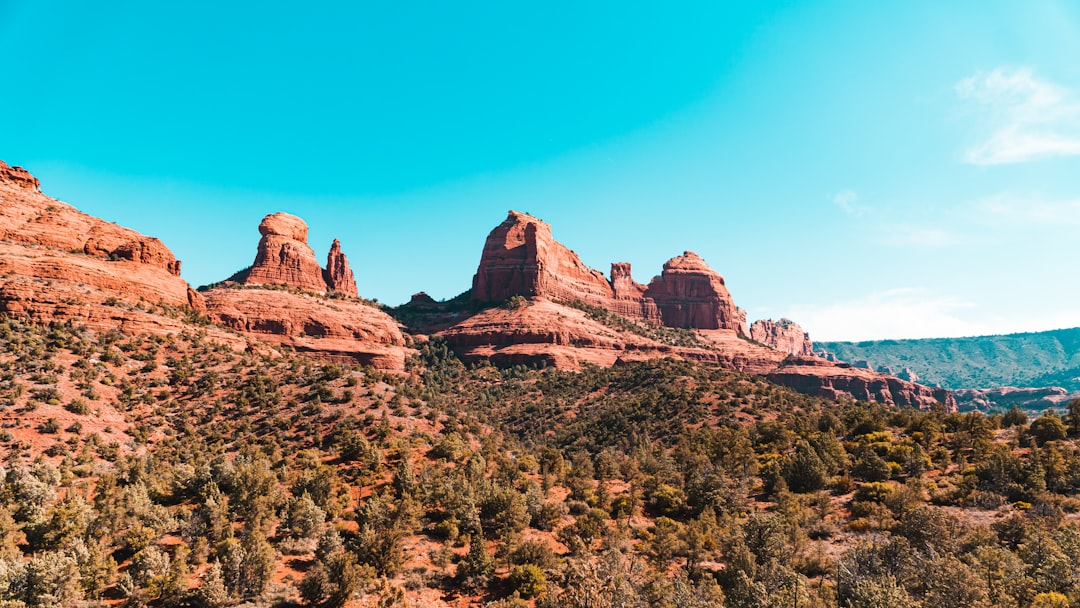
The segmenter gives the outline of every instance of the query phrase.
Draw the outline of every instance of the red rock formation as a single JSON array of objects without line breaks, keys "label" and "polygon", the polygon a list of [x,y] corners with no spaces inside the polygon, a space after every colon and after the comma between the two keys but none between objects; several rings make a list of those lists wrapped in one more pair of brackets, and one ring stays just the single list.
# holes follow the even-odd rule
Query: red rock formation
[{"label": "red rock formation", "polygon": [[778,321],[766,320],[757,320],[750,328],[750,338],[768,346],[793,355],[810,357],[814,355],[813,346],[808,334],[796,323],[784,317]]},{"label": "red rock formation", "polygon": [[687,251],[665,263],[663,273],[649,284],[646,294],[654,300],[661,313],[664,325],[671,327],[703,329],[726,329],[744,333],[743,326],[745,318],[735,305],[722,277],[714,271],[695,252]]},{"label": "red rock formation", "polygon": [[[532,363],[574,368],[584,363],[611,365],[618,361],[671,356],[720,364],[743,372],[762,375],[803,392],[832,399],[863,399],[926,408],[938,402],[955,409],[952,394],[867,370],[859,370],[813,357],[808,336],[792,322],[756,323],[759,345],[747,340],[746,312],[736,307],[722,277],[691,251],[666,262],[663,273],[645,287],[633,281],[629,263],[613,263],[609,280],[583,264],[576,254],[553,239],[549,225],[531,216],[513,211],[487,238],[471,294],[473,306],[505,301],[514,295],[529,298],[525,306],[487,308],[479,311],[460,302],[435,303],[420,297],[401,309],[416,319],[416,325],[443,336],[459,355],[468,360],[488,360],[500,364]],[[603,318],[563,304],[578,301],[636,320],[640,326]],[[688,342],[685,334],[649,327],[645,321],[671,328],[692,329],[697,342]]]},{"label": "red rock formation", "polygon": [[782,353],[741,340],[733,332],[724,331],[715,343],[709,337],[699,346],[674,346],[603,323],[582,310],[537,297],[519,308],[493,307],[471,315],[439,333],[465,361],[490,361],[498,365],[528,364],[553,366],[562,369],[576,369],[585,364],[610,366],[620,361],[624,362],[669,357],[718,364],[738,369],[748,367],[760,371],[774,368],[784,357]]},{"label": "red rock formation", "polygon": [[631,264],[624,262],[611,264],[610,281],[614,295],[614,301],[604,306],[608,310],[624,316],[642,318],[651,323],[658,325],[662,323],[660,312],[654,301],[646,295],[646,287],[634,281],[631,275]]},{"label": "red rock formation", "polygon": [[314,252],[307,244],[308,227],[304,221],[295,216],[280,212],[265,216],[259,226],[261,236],[255,261],[243,282],[247,284],[281,284],[309,291],[326,292],[326,284],[322,269],[316,259]]},{"label": "red rock formation", "polygon": [[358,291],[354,277],[345,255],[341,250],[340,241],[335,239],[328,254],[327,265],[324,275],[326,285],[334,292],[358,298]]},{"label": "red rock formation", "polygon": [[40,183],[37,178],[21,167],[7,165],[4,161],[0,160],[0,182],[5,182],[17,188],[38,192],[40,191]]},{"label": "red rock formation", "polygon": [[598,271],[587,267],[575,253],[554,239],[549,224],[529,215],[510,210],[506,220],[489,233],[473,283],[472,298],[480,302],[501,302],[513,296],[541,297],[553,300],[579,301],[623,315],[673,327],[705,329],[728,329],[745,334],[743,315],[736,308],[721,276],[709,268],[701,258],[689,251],[664,265],[664,273],[646,287],[634,282],[627,263],[613,263],[610,282]]},{"label": "red rock formation", "polygon": [[[205,310],[203,298],[179,277],[180,262],[159,240],[85,214],[67,204],[40,193],[38,180],[24,170],[11,167],[0,161],[0,313],[41,322],[72,321],[94,330],[122,329],[132,333],[173,333],[190,330],[180,314],[185,307],[200,312]],[[219,341],[230,343],[239,341],[225,331],[209,330]]]},{"label": "red rock formation", "polygon": [[380,369],[403,370],[407,351],[404,338],[397,324],[390,316],[378,309],[354,300],[334,299],[316,295],[255,288],[219,287],[205,292],[210,317],[216,322],[256,339],[273,343],[333,361],[371,365]]},{"label": "red rock formation", "polygon": [[553,239],[550,225],[532,216],[510,210],[507,219],[490,233],[486,241],[477,273],[474,277],[472,299],[484,302],[501,302],[515,295],[530,297],[544,296],[551,299],[580,300],[598,306],[614,298],[612,287],[600,272],[586,266],[575,253]]},{"label": "red rock formation", "polygon": [[957,403],[952,393],[945,389],[926,387],[873,371],[851,367],[844,364],[837,365],[816,357],[793,357],[774,370],[764,374],[767,379],[778,384],[792,388],[803,393],[835,400],[850,399],[877,402],[895,406],[929,409],[940,403],[949,411],[956,411]]},{"label": "red rock formation", "polygon": [[[307,225],[299,218],[281,212],[265,216],[259,227],[262,237],[255,263],[242,282],[249,289],[230,282],[205,292],[208,314],[214,321],[251,337],[330,360],[370,365],[383,369],[403,371],[406,353],[405,340],[396,321],[380,310],[355,300],[326,297],[328,289],[336,293],[357,297],[356,283],[337,239],[332,243],[325,272],[316,262],[313,251],[307,245]],[[313,293],[298,293],[258,288],[262,284],[283,284]]]}]

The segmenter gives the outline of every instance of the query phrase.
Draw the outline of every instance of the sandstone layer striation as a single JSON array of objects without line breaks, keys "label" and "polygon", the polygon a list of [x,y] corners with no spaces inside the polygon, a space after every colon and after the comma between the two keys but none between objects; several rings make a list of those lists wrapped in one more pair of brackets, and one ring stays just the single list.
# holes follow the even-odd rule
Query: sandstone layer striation
[{"label": "sandstone layer striation", "polygon": [[121,329],[134,333],[173,333],[190,329],[183,321],[186,311],[205,312],[204,299],[179,277],[181,263],[167,247],[157,239],[83,213],[70,205],[42,194],[38,180],[25,170],[0,162],[0,313],[44,323],[74,322],[95,330]]},{"label": "sandstone layer striation", "polygon": [[327,287],[334,292],[353,297],[359,297],[356,283],[346,255],[342,251],[339,239],[334,239],[328,255],[326,268],[324,272],[324,277]]},{"label": "sandstone layer striation", "polygon": [[338,240],[333,240],[325,271],[317,262],[314,253],[307,243],[308,226],[301,218],[284,213],[266,215],[259,226],[260,238],[255,262],[248,273],[237,282],[226,281],[204,292],[209,315],[213,321],[250,337],[330,360],[370,365],[383,369],[402,371],[407,351],[405,339],[396,321],[384,312],[358,299],[355,280]]},{"label": "sandstone layer striation", "polygon": [[793,355],[807,357],[814,356],[813,346],[808,333],[796,323],[783,317],[780,321],[764,320],[755,321],[750,328],[750,335],[751,339],[776,349]]},{"label": "sandstone layer striation", "polygon": [[487,238],[473,283],[472,298],[478,302],[498,303],[514,296],[539,297],[555,301],[580,302],[628,317],[645,320],[653,324],[692,329],[729,329],[746,335],[745,317],[736,307],[722,277],[714,271],[695,253],[687,252],[668,261],[664,266],[662,274],[645,286],[633,281],[629,263],[613,263],[609,278],[584,264],[576,254],[553,238],[550,225],[528,214],[510,211],[506,220],[493,230]]},{"label": "sandstone layer striation", "polygon": [[633,280],[629,263],[613,263],[609,278],[586,266],[574,252],[554,239],[549,225],[529,215],[513,211],[487,237],[469,297],[473,310],[458,298],[441,304],[424,295],[399,308],[399,317],[445,338],[460,356],[469,361],[490,361],[502,365],[527,364],[574,368],[584,364],[612,365],[618,362],[659,357],[676,357],[719,364],[742,372],[755,374],[806,393],[834,399],[861,399],[903,406],[927,408],[939,402],[955,410],[953,395],[884,374],[814,357],[809,337],[798,325],[788,320],[757,322],[753,330],[747,329],[745,312],[736,306],[722,276],[691,250],[666,262],[662,273],[645,286]]}]

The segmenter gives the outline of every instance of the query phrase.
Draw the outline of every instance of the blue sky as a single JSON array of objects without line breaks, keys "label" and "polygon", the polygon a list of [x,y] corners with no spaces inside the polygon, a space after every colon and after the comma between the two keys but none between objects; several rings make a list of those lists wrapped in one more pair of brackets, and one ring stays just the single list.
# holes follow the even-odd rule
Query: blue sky
[{"label": "blue sky", "polygon": [[281,209],[304,217],[319,257],[340,237],[364,296],[397,305],[419,290],[447,299],[468,288],[487,232],[515,208],[551,222],[556,237],[605,273],[611,261],[632,261],[636,280],[647,282],[669,257],[694,249],[725,277],[736,300],[754,318],[791,316],[820,340],[966,335],[1080,326],[1080,283],[1074,279],[1080,248],[1080,7],[1074,2],[603,2],[225,3],[80,2],[0,0],[0,48],[6,67],[0,97],[0,157],[40,176],[45,192],[84,210],[161,238],[184,262],[184,276],[195,286],[224,278],[253,261],[261,216]]}]

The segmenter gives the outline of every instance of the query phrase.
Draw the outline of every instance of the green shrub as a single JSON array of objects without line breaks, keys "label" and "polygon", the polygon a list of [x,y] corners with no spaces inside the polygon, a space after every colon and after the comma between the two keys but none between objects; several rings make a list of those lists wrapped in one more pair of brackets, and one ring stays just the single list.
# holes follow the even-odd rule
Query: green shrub
[{"label": "green shrub", "polygon": [[529,599],[542,595],[546,590],[546,579],[543,570],[533,564],[522,564],[514,567],[510,574],[508,581],[511,589],[519,593],[522,598]]}]

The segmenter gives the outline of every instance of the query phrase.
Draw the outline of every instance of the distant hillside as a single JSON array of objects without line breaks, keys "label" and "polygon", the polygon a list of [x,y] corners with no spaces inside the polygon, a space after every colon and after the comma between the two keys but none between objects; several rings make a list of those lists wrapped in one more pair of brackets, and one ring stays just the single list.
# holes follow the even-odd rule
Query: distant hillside
[{"label": "distant hillside", "polygon": [[867,361],[872,367],[887,366],[897,373],[906,367],[918,374],[921,383],[953,388],[989,388],[1003,386],[1031,387],[1060,386],[1072,391],[1080,390],[1080,327],[1042,332],[963,338],[865,341],[861,342],[822,342],[814,344],[817,350],[824,350],[847,362]]}]

